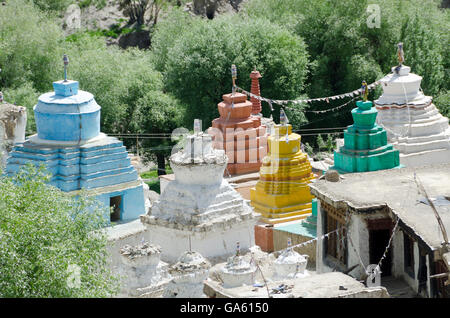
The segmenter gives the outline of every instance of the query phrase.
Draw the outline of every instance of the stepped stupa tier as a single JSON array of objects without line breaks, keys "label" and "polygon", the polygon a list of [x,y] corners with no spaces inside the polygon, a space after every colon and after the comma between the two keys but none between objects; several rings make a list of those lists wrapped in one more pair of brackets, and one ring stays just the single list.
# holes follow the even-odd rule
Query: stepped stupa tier
[{"label": "stepped stupa tier", "polygon": [[261,165],[261,161],[267,152],[267,131],[265,126],[261,125],[261,116],[252,116],[253,105],[252,102],[248,101],[246,95],[239,93],[223,94],[223,101],[217,105],[220,114],[220,118],[214,119],[212,123],[209,133],[214,136],[213,148],[225,150],[228,159],[227,172],[231,175],[236,175],[258,171]]},{"label": "stepped stupa tier", "polygon": [[343,173],[372,171],[399,167],[399,152],[393,148],[393,144],[388,144],[386,132],[383,128],[375,123],[378,112],[371,101],[357,101],[357,108],[352,109],[352,116],[354,120],[354,124],[348,127],[344,132],[344,146],[334,153],[334,164],[331,168]]},{"label": "stepped stupa tier", "polygon": [[424,95],[420,89],[422,77],[410,72],[410,67],[403,65],[392,69],[393,73],[380,80],[383,88],[383,94],[379,99],[374,101],[378,114],[377,123],[386,129],[388,139],[400,153],[400,162],[406,166],[417,166],[450,162],[450,134],[449,119],[441,115],[432,101],[432,97]]},{"label": "stepped stupa tier", "polygon": [[[115,221],[136,219],[140,215],[145,213],[145,202],[142,182],[135,169],[131,164],[128,153],[122,142],[115,138],[106,135],[100,132],[100,106],[96,103],[92,94],[78,89],[78,82],[66,80],[53,83],[54,91],[40,96],[37,104],[34,108],[37,128],[37,134],[32,136],[23,143],[16,145],[7,160],[6,172],[10,175],[15,173],[27,163],[31,163],[37,166],[43,164],[52,175],[49,183],[65,192],[76,194],[82,189],[88,190],[88,194],[94,196],[108,208],[104,218]],[[113,207],[114,213],[110,215],[108,207]]]},{"label": "stepped stupa tier", "polygon": [[255,187],[250,190],[251,202],[256,211],[262,215],[261,221],[273,224],[301,219],[305,218],[311,214],[311,202],[313,197],[310,193],[308,184],[314,179],[311,166],[306,154],[302,153],[300,144],[301,136],[292,132],[292,126],[288,124],[274,125],[274,134],[269,137],[269,154],[264,158],[260,171],[260,178]]},{"label": "stepped stupa tier", "polygon": [[149,230],[150,240],[162,246],[165,253],[163,257],[169,261],[174,261],[187,249],[196,251],[207,257],[219,257],[230,254],[235,241],[240,238],[244,248],[248,248],[254,244],[253,233],[253,228],[258,216],[241,196],[223,177],[224,172],[228,159],[223,150],[217,150],[212,147],[212,136],[198,131],[187,137],[184,149],[170,157],[170,165],[175,175],[175,180],[170,182],[165,188],[160,197],[153,205],[147,215],[141,217],[141,221],[146,224]]}]

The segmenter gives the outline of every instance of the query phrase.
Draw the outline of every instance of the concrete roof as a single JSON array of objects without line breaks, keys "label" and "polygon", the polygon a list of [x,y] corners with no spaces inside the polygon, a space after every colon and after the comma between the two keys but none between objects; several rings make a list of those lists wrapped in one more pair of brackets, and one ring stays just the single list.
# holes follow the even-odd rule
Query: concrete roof
[{"label": "concrete roof", "polygon": [[[388,206],[391,211],[401,219],[404,224],[410,228],[432,249],[438,249],[443,241],[443,236],[432,208],[427,204],[419,202],[425,198],[418,190],[414,177],[414,172],[418,176],[429,197],[433,198],[445,196],[450,198],[450,163],[433,166],[384,170],[364,173],[354,173],[341,175],[341,180],[337,182],[329,182],[323,179],[311,184],[311,193],[326,202],[336,206],[344,204],[349,206],[356,211],[362,212],[372,209]],[[446,229],[448,235],[450,235],[450,204],[445,204],[447,200],[440,200],[441,204],[434,203]]]}]

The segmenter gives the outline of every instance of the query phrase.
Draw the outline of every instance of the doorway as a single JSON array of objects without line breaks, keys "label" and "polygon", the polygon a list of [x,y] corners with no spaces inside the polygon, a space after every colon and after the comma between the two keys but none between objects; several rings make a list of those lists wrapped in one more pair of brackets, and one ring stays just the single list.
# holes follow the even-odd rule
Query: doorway
[{"label": "doorway", "polygon": [[426,297],[428,293],[428,283],[428,270],[426,262],[427,256],[426,252],[420,245],[419,247],[419,257],[418,280],[418,293],[421,294],[421,293]]},{"label": "doorway", "polygon": [[110,210],[111,208],[110,221],[113,222],[119,221],[121,220],[122,212],[122,207],[121,203],[122,199],[122,196],[113,196],[115,197],[110,197]]},{"label": "doorway", "polygon": [[[385,252],[386,248],[389,243],[390,236],[391,232],[389,229],[383,229],[379,230],[369,230],[369,250],[370,264],[378,264],[381,258]],[[381,264],[381,277],[391,276],[392,272],[392,265],[391,246]]]}]

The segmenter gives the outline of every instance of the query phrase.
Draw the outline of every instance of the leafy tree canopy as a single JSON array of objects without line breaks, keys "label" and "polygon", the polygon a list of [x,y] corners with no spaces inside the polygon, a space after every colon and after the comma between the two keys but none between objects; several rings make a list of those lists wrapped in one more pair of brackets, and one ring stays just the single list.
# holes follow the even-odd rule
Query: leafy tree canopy
[{"label": "leafy tree canopy", "polygon": [[112,274],[107,263],[108,257],[106,246],[107,242],[105,233],[99,229],[106,225],[103,216],[104,208],[83,193],[76,199],[54,187],[47,185],[49,177],[42,168],[38,169],[29,164],[13,177],[0,177],[0,297],[105,297],[113,295],[118,291],[118,281]]}]

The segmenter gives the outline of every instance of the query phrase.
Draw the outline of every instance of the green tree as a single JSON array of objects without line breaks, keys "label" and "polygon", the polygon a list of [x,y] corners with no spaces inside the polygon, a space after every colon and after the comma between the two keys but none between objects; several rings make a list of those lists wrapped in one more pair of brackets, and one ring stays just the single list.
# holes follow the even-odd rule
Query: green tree
[{"label": "green tree", "polygon": [[101,230],[106,224],[103,217],[105,210],[95,201],[82,193],[75,198],[45,183],[50,179],[42,168],[38,169],[29,165],[12,177],[0,177],[0,297],[109,297],[118,292],[118,281],[111,272],[108,263],[107,242],[105,232]]},{"label": "green tree", "polygon": [[322,149],[326,149],[327,145],[320,134],[319,134],[316,141],[317,143],[317,144],[319,151],[324,150]]}]

